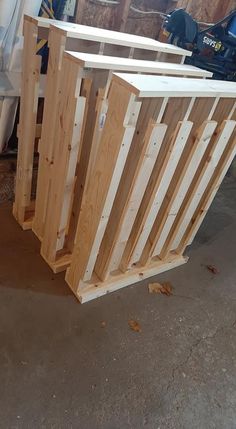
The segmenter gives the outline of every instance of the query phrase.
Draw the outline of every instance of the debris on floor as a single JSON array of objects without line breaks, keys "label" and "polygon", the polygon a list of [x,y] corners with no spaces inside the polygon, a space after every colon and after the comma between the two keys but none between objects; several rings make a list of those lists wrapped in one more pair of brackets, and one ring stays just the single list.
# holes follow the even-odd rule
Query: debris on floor
[{"label": "debris on floor", "polygon": [[168,296],[172,295],[173,293],[173,288],[170,282],[166,282],[160,283],[154,282],[156,283],[150,283],[148,286],[149,293],[153,293],[164,294]]}]

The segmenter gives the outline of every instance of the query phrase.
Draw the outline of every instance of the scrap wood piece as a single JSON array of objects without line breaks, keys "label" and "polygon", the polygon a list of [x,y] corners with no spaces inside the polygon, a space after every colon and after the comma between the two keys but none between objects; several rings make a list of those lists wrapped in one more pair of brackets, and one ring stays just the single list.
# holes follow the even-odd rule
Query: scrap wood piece
[{"label": "scrap wood piece", "polygon": [[163,294],[169,296],[171,296],[173,293],[173,288],[170,282],[166,282],[160,283],[154,282],[156,283],[150,283],[148,286],[149,293],[156,293]]}]

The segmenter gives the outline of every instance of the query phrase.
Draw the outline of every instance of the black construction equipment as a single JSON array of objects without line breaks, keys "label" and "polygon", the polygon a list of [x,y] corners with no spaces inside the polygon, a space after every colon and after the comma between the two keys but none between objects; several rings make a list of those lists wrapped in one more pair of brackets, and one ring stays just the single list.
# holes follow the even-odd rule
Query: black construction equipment
[{"label": "black construction equipment", "polygon": [[233,11],[221,21],[203,30],[199,30],[200,24],[195,21],[184,9],[176,9],[165,17],[163,24],[164,34],[168,35],[168,42],[186,49],[192,50],[193,54],[192,57],[187,57],[185,62],[207,70],[213,72],[213,79],[236,81],[236,10]]}]

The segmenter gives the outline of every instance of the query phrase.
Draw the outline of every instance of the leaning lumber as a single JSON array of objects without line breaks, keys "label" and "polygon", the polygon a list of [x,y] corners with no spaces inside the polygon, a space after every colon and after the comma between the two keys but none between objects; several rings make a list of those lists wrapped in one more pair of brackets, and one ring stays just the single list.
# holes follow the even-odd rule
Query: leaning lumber
[{"label": "leaning lumber", "polygon": [[[41,58],[37,53],[42,41],[48,41],[49,51],[49,56],[46,79],[46,99],[50,100],[59,89],[62,56],[65,49],[116,56],[162,60],[163,55],[178,62],[183,62],[186,56],[192,55],[190,51],[156,41],[148,38],[79,25],[38,17],[32,17],[25,15],[24,20],[24,46],[22,70],[21,101],[20,113],[18,159],[14,209],[13,213],[16,219],[23,229],[31,229],[33,218],[31,195],[32,183],[32,167],[33,163],[37,113],[38,109],[40,71],[41,65]],[[50,104],[45,101],[44,116],[50,122],[50,127],[47,131],[49,140],[54,135],[55,127],[55,115],[53,110],[49,110]],[[34,228],[39,237],[41,232],[36,219]],[[50,31],[50,24],[54,24],[54,31]],[[36,208],[41,217],[40,204]],[[46,136],[42,130],[42,142]],[[41,146],[43,152],[44,144]],[[37,42],[42,39],[40,43]]]},{"label": "leaning lumber", "polygon": [[[44,118],[39,160],[38,182],[36,196],[35,215],[33,223],[33,230],[42,242],[41,253],[53,270],[58,271],[65,269],[71,259],[64,254],[72,252],[83,192],[86,188],[88,180],[92,171],[108,106],[107,96],[113,70],[127,70],[137,73],[147,73],[196,76],[200,78],[209,76],[208,72],[186,65],[138,60],[89,54],[66,52],[61,68],[61,76],[67,76],[66,80],[62,79],[58,96],[51,94],[50,98],[45,100],[49,111],[55,110],[55,131],[53,136],[51,132],[52,128],[49,116]],[[60,170],[60,177],[57,175]]]},{"label": "leaning lumber", "polygon": [[[185,263],[187,259],[184,255],[186,247],[198,228],[236,152],[235,122],[236,117],[235,108],[236,84],[230,82],[210,81],[205,80],[115,73],[109,88],[107,116],[93,162],[93,169],[83,192],[71,262],[66,274],[66,281],[81,302],[85,302],[140,280]],[[175,246],[173,245],[181,226],[181,233]]]}]

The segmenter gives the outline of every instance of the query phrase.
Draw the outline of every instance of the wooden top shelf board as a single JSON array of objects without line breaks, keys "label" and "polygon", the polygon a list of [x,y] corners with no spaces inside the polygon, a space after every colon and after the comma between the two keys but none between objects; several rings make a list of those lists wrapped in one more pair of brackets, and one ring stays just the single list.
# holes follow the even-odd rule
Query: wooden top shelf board
[{"label": "wooden top shelf board", "polygon": [[135,48],[144,49],[153,51],[179,55],[184,56],[191,56],[193,52],[169,44],[160,42],[150,38],[114,31],[88,26],[70,23],[56,20],[52,20],[41,17],[32,17],[25,15],[25,19],[35,23],[39,28],[49,28],[51,24],[68,37],[72,38],[76,38],[104,43],[108,43],[116,45],[127,46]]},{"label": "wooden top shelf board", "polygon": [[123,73],[114,73],[114,79],[124,86],[129,88],[131,92],[140,97],[146,98],[159,97],[217,97],[236,98],[236,83],[223,81],[199,79],[190,79],[186,78],[146,75]]},{"label": "wooden top shelf board", "polygon": [[171,74],[184,76],[185,75],[199,77],[211,77],[212,73],[194,66],[184,64],[180,64],[150,61],[108,56],[91,54],[76,52],[67,51],[65,55],[72,60],[78,63],[83,67],[89,68],[104,69],[128,71],[137,71],[149,73]]}]

